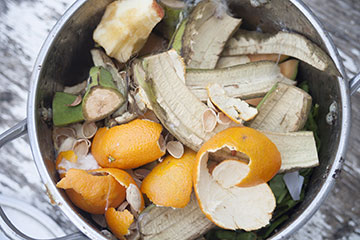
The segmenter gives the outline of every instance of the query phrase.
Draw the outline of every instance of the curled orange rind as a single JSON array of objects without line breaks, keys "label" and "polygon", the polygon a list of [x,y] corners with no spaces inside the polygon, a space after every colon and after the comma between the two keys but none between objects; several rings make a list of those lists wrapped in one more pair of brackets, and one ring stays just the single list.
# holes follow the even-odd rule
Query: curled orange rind
[{"label": "curled orange rind", "polygon": [[[266,182],[270,180],[279,170],[281,165],[281,159],[280,154],[275,145],[263,134],[253,129],[246,127],[238,127],[234,128],[229,128],[217,134],[204,144],[196,155],[196,160],[193,180],[194,190],[198,200],[200,208],[207,218],[220,227],[227,229],[242,229],[246,231],[256,230],[267,225],[272,217],[272,213],[276,205],[276,200],[270,188]],[[218,164],[214,164],[217,160]]]}]

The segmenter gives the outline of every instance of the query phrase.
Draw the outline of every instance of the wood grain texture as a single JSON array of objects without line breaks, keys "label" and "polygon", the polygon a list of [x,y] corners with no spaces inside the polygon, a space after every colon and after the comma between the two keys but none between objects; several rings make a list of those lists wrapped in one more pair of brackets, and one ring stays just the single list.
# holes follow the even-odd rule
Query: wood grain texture
[{"label": "wood grain texture", "polygon": [[[62,14],[75,0],[0,0],[0,82],[2,87],[0,91],[0,133],[26,117],[26,105],[30,76],[36,56],[48,32]],[[360,187],[360,163],[358,159],[360,155],[360,110],[360,92],[352,97],[353,122],[346,161],[341,174],[332,193],[320,209],[306,225],[290,238],[294,239],[360,239]],[[0,151],[1,166],[0,171],[0,194],[20,199],[33,205],[46,213],[56,221],[67,232],[76,231],[75,227],[63,216],[58,208],[51,205],[48,200],[32,159],[26,136],[9,144]],[[331,35],[343,59],[348,75],[351,76],[360,71],[360,5],[359,0],[304,0],[319,18]]]},{"label": "wood grain texture", "polygon": [[[49,31],[59,18],[74,0],[59,0],[55,1],[37,0],[0,0],[0,82],[2,87],[0,90],[0,132],[4,131],[26,117],[26,108],[28,91],[30,83],[30,77],[36,57]],[[43,185],[39,176],[32,158],[27,136],[25,136],[6,145],[0,152],[1,165],[0,172],[0,194],[20,200],[31,204],[53,218],[66,233],[78,231],[61,212],[57,207],[50,204]]]}]

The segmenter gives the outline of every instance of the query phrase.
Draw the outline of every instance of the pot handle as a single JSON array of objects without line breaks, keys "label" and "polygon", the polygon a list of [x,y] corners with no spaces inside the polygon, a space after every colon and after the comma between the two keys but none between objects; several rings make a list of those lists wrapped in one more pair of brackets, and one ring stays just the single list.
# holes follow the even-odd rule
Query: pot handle
[{"label": "pot handle", "polygon": [[350,94],[353,95],[360,87],[360,73],[359,73],[353,77],[349,82]]},{"label": "pot handle", "polygon": [[[27,236],[17,229],[11,222],[7,217],[1,206],[0,207],[0,230],[8,239],[21,240],[37,240]],[[9,142],[27,133],[27,119],[23,120],[11,128],[0,135],[0,148]],[[83,240],[87,239],[81,232],[77,232],[66,236],[50,239],[53,240]]]}]

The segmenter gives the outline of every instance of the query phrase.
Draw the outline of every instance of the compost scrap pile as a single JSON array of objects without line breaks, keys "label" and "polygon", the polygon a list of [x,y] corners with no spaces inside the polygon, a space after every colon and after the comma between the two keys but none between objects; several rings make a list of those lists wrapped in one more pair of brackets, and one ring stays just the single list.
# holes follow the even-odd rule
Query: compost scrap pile
[{"label": "compost scrap pile", "polygon": [[186,5],[180,0],[118,0],[109,4],[93,35],[96,45],[91,51],[94,64],[87,79],[74,86],[66,86],[62,92],[56,92],[53,102],[53,139],[57,154],[56,165],[60,178],[57,187],[64,189],[75,206],[88,213],[105,234],[122,239],[195,239],[202,236],[207,239],[266,239],[282,223],[288,219],[289,211],[303,199],[311,169],[319,164],[317,149],[318,139],[315,119],[318,105],[313,104],[311,96],[299,86],[306,88],[306,83],[296,81],[299,63],[306,64],[332,75],[340,74],[327,54],[304,36],[290,32],[266,33],[241,29],[242,20],[231,15],[228,7],[218,0],[204,0],[195,5]]}]

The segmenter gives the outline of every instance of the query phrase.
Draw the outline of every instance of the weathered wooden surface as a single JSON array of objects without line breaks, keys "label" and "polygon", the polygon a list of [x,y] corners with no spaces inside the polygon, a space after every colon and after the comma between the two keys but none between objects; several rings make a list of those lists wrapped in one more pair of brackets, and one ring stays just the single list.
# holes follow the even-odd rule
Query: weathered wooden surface
[{"label": "weathered wooden surface", "polygon": [[[48,31],[65,10],[75,0],[58,0],[54,1],[38,0],[0,0],[0,82],[2,87],[0,91],[0,133],[26,117],[26,103],[32,66]],[[312,219],[301,229],[293,235],[291,239],[360,239],[360,162],[357,158],[360,154],[360,92],[352,97],[353,123],[345,165],[332,193]],[[76,230],[62,214],[58,209],[50,204],[45,193],[31,156],[31,151],[27,144],[27,138],[25,137],[8,144],[0,153],[0,194],[23,200],[49,214],[68,233]],[[360,71],[360,4],[358,0],[304,0],[316,14],[330,33],[339,49],[349,76],[353,76],[356,72]]]},{"label": "weathered wooden surface", "polygon": [[[26,117],[26,105],[32,67],[43,42],[52,27],[73,1],[74,0],[58,0],[54,1],[40,0],[0,0],[0,81],[1,85],[0,94],[0,132],[4,131]],[[62,214],[57,207],[51,205],[44,189],[32,158],[31,151],[29,146],[27,136],[10,143],[0,151],[1,160],[0,177],[0,193],[6,196],[12,197],[29,203],[41,210],[58,222],[65,232],[70,232],[77,231]]]},{"label": "weathered wooden surface", "polygon": [[[294,235],[294,239],[360,239],[360,201],[358,200],[360,196],[360,190],[359,186],[360,180],[360,163],[359,159],[360,153],[360,92],[351,98],[352,102],[352,127],[346,159],[342,172],[331,194],[320,209],[308,223]],[[305,0],[304,2],[308,5],[319,18],[333,39],[341,55],[349,77],[360,71],[360,46],[359,42],[360,36],[360,2],[357,0],[343,0],[339,1],[335,0]]]}]

